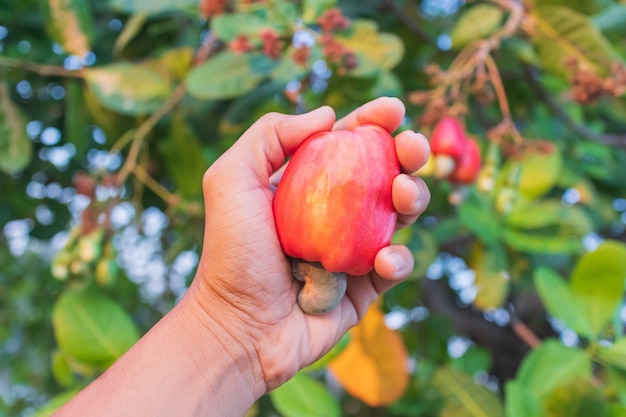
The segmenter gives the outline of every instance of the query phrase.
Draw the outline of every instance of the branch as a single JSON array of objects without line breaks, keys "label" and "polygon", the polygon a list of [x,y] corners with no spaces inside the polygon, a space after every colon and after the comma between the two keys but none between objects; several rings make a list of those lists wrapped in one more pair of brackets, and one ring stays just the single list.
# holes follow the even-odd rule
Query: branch
[{"label": "branch", "polygon": [[524,73],[532,86],[538,94],[540,98],[556,116],[562,121],[573,131],[584,138],[596,142],[621,148],[626,149],[626,134],[608,133],[599,133],[595,132],[583,125],[578,123],[570,117],[567,113],[545,89],[539,82],[535,76],[532,69],[526,65],[524,67]]},{"label": "branch", "polygon": [[174,106],[182,99],[186,91],[186,87],[184,83],[180,83],[169,98],[138,127],[134,134],[131,146],[125,162],[117,175],[117,183],[120,185],[124,184],[129,174],[134,171],[137,164],[137,159],[142,146],[147,135],[162,118],[171,111]]},{"label": "branch", "polygon": [[14,58],[4,56],[0,56],[0,66],[25,70],[33,72],[43,76],[55,76],[84,78],[84,72],[82,69],[76,70],[68,70],[62,66],[42,64],[30,61]]},{"label": "branch", "polygon": [[385,0],[384,5],[390,9],[394,14],[413,34],[427,42],[431,44],[435,44],[435,39],[425,31],[413,20],[411,19],[406,10],[401,7],[397,4],[395,0]]}]

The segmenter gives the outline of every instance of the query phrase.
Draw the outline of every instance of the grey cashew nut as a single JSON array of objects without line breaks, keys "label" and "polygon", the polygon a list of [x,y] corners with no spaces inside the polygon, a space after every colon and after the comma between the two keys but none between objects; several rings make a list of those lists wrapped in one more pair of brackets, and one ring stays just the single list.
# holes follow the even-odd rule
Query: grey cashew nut
[{"label": "grey cashew nut", "polygon": [[321,315],[331,310],[337,306],[342,299],[346,291],[347,283],[346,274],[326,271],[319,263],[312,263],[297,259],[292,259],[291,262],[293,276],[304,284],[298,295],[298,303],[300,307],[305,313],[313,315]]}]

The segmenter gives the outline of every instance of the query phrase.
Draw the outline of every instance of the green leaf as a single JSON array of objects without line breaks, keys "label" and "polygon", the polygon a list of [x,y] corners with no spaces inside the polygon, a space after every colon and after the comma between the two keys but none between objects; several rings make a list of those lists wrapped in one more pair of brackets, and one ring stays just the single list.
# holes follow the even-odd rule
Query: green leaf
[{"label": "green leaf", "polygon": [[396,232],[391,243],[405,245],[410,249],[413,254],[415,263],[415,267],[410,277],[420,278],[425,275],[428,268],[439,254],[439,248],[432,234],[416,226],[408,228],[404,228]]},{"label": "green leaf", "polygon": [[131,317],[116,303],[92,288],[73,288],[65,291],[58,299],[53,309],[52,316],[55,337],[62,352],[66,355],[82,362],[107,366],[111,364],[130,348],[139,339],[139,332]]},{"label": "green leaf", "polygon": [[0,171],[9,174],[13,174],[22,171],[30,162],[32,158],[33,148],[32,142],[26,133],[26,117],[18,106],[11,100],[8,85],[0,80]]},{"label": "green leaf", "polygon": [[144,61],[145,64],[164,74],[177,80],[183,80],[186,76],[193,64],[193,49],[185,46],[180,48],[171,48],[166,50],[156,58]]},{"label": "green leaf", "polygon": [[173,114],[170,126],[169,134],[158,143],[158,150],[165,163],[165,167],[167,172],[174,182],[176,189],[183,197],[190,198],[199,197],[202,191],[201,183],[201,179],[207,166],[202,156],[202,147],[198,139],[189,125],[181,114],[177,112]]},{"label": "green leaf", "polygon": [[626,21],[626,4],[613,4],[607,7],[606,7],[597,15],[593,16],[592,21],[596,27],[603,32],[610,32],[614,30],[621,31],[618,33],[624,33]]},{"label": "green leaf", "polygon": [[374,85],[371,90],[372,92],[372,97],[379,97],[384,96],[397,97],[402,96],[403,92],[403,87],[402,82],[398,76],[391,72],[387,70],[380,72],[377,77]]},{"label": "green leaf", "polygon": [[113,48],[113,56],[119,56],[130,41],[138,35],[147,21],[149,16],[145,13],[139,12],[131,15],[131,16],[125,23],[123,29],[115,41]]},{"label": "green leaf", "polygon": [[604,330],[616,311],[624,296],[624,286],[626,279],[626,245],[621,242],[606,240],[592,252],[586,253],[576,264],[571,276],[571,282],[572,290],[581,301],[584,314],[586,314],[594,332],[599,333]]},{"label": "green leaf", "polygon": [[458,215],[459,219],[464,226],[473,233],[486,245],[497,243],[500,236],[500,227],[497,217],[493,211],[491,204],[477,193],[471,193],[458,207]]},{"label": "green leaf", "polygon": [[504,251],[501,245],[497,244],[486,247],[477,241],[473,248],[470,258],[469,265],[475,272],[475,284],[477,291],[476,297],[473,301],[474,306],[482,310],[501,307],[506,300],[509,292],[509,283],[508,262]]},{"label": "green leaf", "polygon": [[33,417],[49,417],[53,415],[57,410],[71,399],[79,392],[79,389],[72,389],[58,394],[51,399],[42,407],[36,411]]},{"label": "green leaf", "polygon": [[478,372],[484,371],[485,372],[489,371],[493,361],[490,351],[482,347],[472,346],[460,357],[452,359],[451,363],[451,367],[468,375],[474,375]]},{"label": "green leaf", "polygon": [[612,403],[608,403],[606,409],[606,413],[605,417],[626,417],[626,406],[620,404]]},{"label": "green leaf", "polygon": [[504,416],[504,412],[502,404],[497,395],[489,391],[483,386],[477,385],[471,376],[456,370],[446,367],[441,367],[435,373],[432,383],[436,387],[443,397],[443,407],[439,416],[442,417],[493,417]]},{"label": "green leaf", "polygon": [[350,75],[357,77],[365,77],[377,75],[381,70],[389,70],[395,67],[401,60],[404,54],[404,45],[401,39],[395,33],[379,33],[378,26],[374,21],[361,19],[353,20],[351,29],[345,33],[338,33],[336,36],[337,40],[347,48],[355,53],[357,58],[357,67],[349,72]]},{"label": "green leaf", "polygon": [[575,378],[564,383],[555,389],[546,399],[545,406],[549,416],[585,417],[594,416],[601,417],[605,415],[606,409],[605,397],[601,387],[594,384],[590,378]]},{"label": "green leaf", "polygon": [[98,100],[104,107],[124,115],[146,115],[158,109],[170,95],[172,87],[169,79],[161,73],[147,65],[126,63],[114,63],[102,67],[86,69],[86,78],[88,85]]},{"label": "green leaf", "polygon": [[573,292],[568,284],[555,271],[545,266],[541,266],[535,270],[534,277],[534,284],[547,310],[551,315],[560,320],[568,327],[580,334],[589,337],[595,337],[595,333],[587,316],[581,307],[581,303]]},{"label": "green leaf", "polygon": [[307,372],[311,372],[318,371],[325,368],[328,364],[342,352],[348,346],[350,339],[350,334],[346,333],[333,348],[321,358],[315,362],[303,369],[302,371]]},{"label": "green leaf", "polygon": [[610,6],[613,1],[611,0],[541,0],[541,4],[551,4],[564,6],[581,13],[588,15],[592,15],[600,12],[607,7]]},{"label": "green leaf", "polygon": [[112,8],[118,11],[131,14],[136,12],[151,14],[157,14],[165,12],[178,11],[191,8],[196,9],[198,6],[198,0],[110,0],[110,4]]},{"label": "green leaf", "polygon": [[302,373],[298,373],[291,379],[278,388],[270,392],[270,397],[274,405],[281,415],[285,417],[340,417],[341,411],[338,402],[322,383]]},{"label": "green leaf", "polygon": [[577,377],[590,378],[592,374],[592,363],[584,351],[577,349],[566,347],[556,340],[550,339],[545,341],[530,353],[524,360],[519,368],[516,380],[523,384],[539,399],[544,399],[558,386]]},{"label": "green leaf", "polygon": [[560,176],[562,165],[562,155],[557,147],[546,142],[546,146],[548,149],[540,151],[527,151],[520,158],[510,159],[505,163],[499,176],[499,181],[514,188],[524,197],[529,200],[533,200],[542,196],[551,190],[557,183]]},{"label": "green leaf", "polygon": [[84,86],[81,80],[69,78],[65,81],[65,126],[64,138],[68,143],[72,143],[76,149],[76,159],[81,160],[86,154],[91,144],[88,139],[89,125],[89,115],[87,111],[84,94],[83,90]]},{"label": "green leaf", "polygon": [[226,43],[230,42],[240,35],[246,36],[252,42],[260,43],[260,32],[265,29],[272,29],[277,30],[279,29],[272,21],[257,14],[240,12],[242,13],[238,13],[222,14],[214,17],[211,22],[211,27],[215,33],[216,37]]},{"label": "green leaf", "polygon": [[542,407],[538,399],[528,387],[522,383],[516,380],[508,380],[505,386],[505,397],[506,417],[543,417],[546,415],[543,412]]},{"label": "green leaf", "polygon": [[533,35],[533,41],[537,48],[543,67],[548,70],[560,75],[565,78],[569,78],[570,72],[565,66],[567,59],[572,58],[582,63],[591,70],[601,76],[606,75],[613,61],[617,60],[618,56],[609,42],[587,17],[564,6],[546,4],[538,6],[535,10],[536,28]]},{"label": "green leaf", "polygon": [[189,72],[187,79],[189,93],[199,98],[213,100],[238,97],[252,90],[274,67],[275,63],[262,54],[238,54],[225,50]]},{"label": "green leaf", "polygon": [[309,55],[308,62],[304,65],[300,65],[294,61],[294,54],[299,50],[293,46],[289,46],[280,58],[280,59],[276,66],[271,73],[271,78],[273,82],[284,85],[293,80],[300,80],[310,73],[312,63],[322,58],[322,51],[320,47],[314,47],[309,49]]},{"label": "green leaf", "polygon": [[69,363],[67,359],[63,353],[59,351],[55,351],[52,355],[52,365],[51,367],[52,373],[55,379],[61,386],[65,387],[69,387],[73,385],[76,380]]},{"label": "green leaf", "polygon": [[607,380],[622,405],[626,406],[626,370],[615,367],[610,366],[606,368],[607,374]]},{"label": "green leaf", "polygon": [[272,22],[277,31],[281,34],[292,34],[299,25],[298,21],[300,18],[301,13],[299,5],[295,2],[290,0],[273,0],[267,8],[267,16],[269,21]]},{"label": "green leaf", "polygon": [[[568,217],[572,217],[574,221],[579,222],[581,218],[586,220],[586,223],[590,223],[582,208],[578,206],[564,206],[560,200],[550,199],[552,200],[536,201],[529,204],[525,204],[517,205],[508,215],[506,219],[507,224],[516,228],[529,229],[537,229],[555,225],[564,222]],[[589,227],[584,227],[585,231],[588,232]]]},{"label": "green leaf", "polygon": [[51,38],[61,46],[67,52],[74,55],[81,56],[90,51],[94,27],[93,15],[89,0],[41,0],[42,11],[45,21],[45,27]]},{"label": "green leaf", "polygon": [[626,338],[623,337],[618,340],[609,348],[605,347],[599,347],[597,354],[602,362],[616,367],[626,371]]},{"label": "green leaf", "polygon": [[303,0],[302,5],[302,19],[304,24],[312,24],[317,22],[317,19],[323,15],[325,11],[336,6],[338,0]]},{"label": "green leaf", "polygon": [[534,233],[523,231],[519,231],[508,228],[503,230],[502,236],[505,242],[514,249],[519,251],[531,253],[564,254],[579,252],[583,247],[581,238],[570,236],[557,236],[551,233],[547,234]]},{"label": "green leaf", "polygon": [[482,3],[469,8],[461,14],[452,30],[450,34],[453,49],[458,50],[473,41],[479,39],[486,38],[500,26],[504,15],[504,10],[495,5],[487,3]]}]

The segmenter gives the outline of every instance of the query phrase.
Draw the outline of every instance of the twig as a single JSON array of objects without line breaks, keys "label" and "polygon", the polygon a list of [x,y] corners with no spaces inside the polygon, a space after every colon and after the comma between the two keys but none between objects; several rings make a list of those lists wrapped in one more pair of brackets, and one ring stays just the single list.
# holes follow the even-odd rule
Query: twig
[{"label": "twig", "polygon": [[134,169],[137,164],[137,159],[142,146],[147,135],[162,118],[173,109],[173,108],[183,97],[186,91],[186,87],[184,83],[180,83],[169,98],[138,127],[134,134],[131,146],[125,162],[117,175],[117,181],[119,185],[123,185],[128,176]]},{"label": "twig", "polygon": [[530,83],[541,99],[555,115],[567,125],[573,131],[582,137],[595,142],[615,146],[626,149],[626,135],[614,133],[598,133],[593,131],[587,127],[574,121],[560,105],[556,101],[551,94],[546,91],[536,78],[531,68],[526,65],[524,71]]},{"label": "twig", "polygon": [[384,5],[388,7],[401,22],[415,35],[429,43],[434,44],[435,40],[414,21],[410,18],[406,11],[397,4],[395,0],[386,0]]},{"label": "twig", "polygon": [[11,68],[22,69],[36,73],[43,76],[56,76],[69,77],[84,78],[84,72],[82,69],[74,70],[68,70],[62,66],[42,64],[30,61],[4,56],[0,56],[0,66],[9,67]]},{"label": "twig", "polygon": [[533,349],[537,347],[541,344],[541,340],[516,314],[512,305],[508,305],[506,309],[508,311],[510,318],[511,327],[515,334],[528,346]]},{"label": "twig", "polygon": [[159,197],[169,205],[177,206],[181,201],[181,197],[171,192],[149,175],[141,165],[133,165],[132,172],[138,180],[142,182],[145,185]]}]

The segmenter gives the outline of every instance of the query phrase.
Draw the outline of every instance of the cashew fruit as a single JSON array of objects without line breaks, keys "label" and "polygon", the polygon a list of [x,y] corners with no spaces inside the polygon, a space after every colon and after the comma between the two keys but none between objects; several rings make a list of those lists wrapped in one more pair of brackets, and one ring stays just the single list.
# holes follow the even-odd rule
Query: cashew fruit
[{"label": "cashew fruit", "polygon": [[433,155],[444,155],[452,157],[457,164],[463,154],[466,143],[466,135],[463,127],[457,119],[451,116],[444,116],[436,125],[432,133],[430,140],[431,151]]},{"label": "cashew fruit", "polygon": [[[340,130],[315,134],[303,142],[293,155],[276,189],[273,206],[277,235],[284,253],[297,261],[307,261],[320,266],[326,271],[339,274],[362,275],[372,271],[377,252],[390,244],[397,217],[392,200],[392,182],[400,172],[400,166],[396,155],[394,139],[385,129],[376,125],[363,125],[351,130]],[[316,281],[307,274],[305,282]],[[326,312],[316,307],[316,314]]]}]

